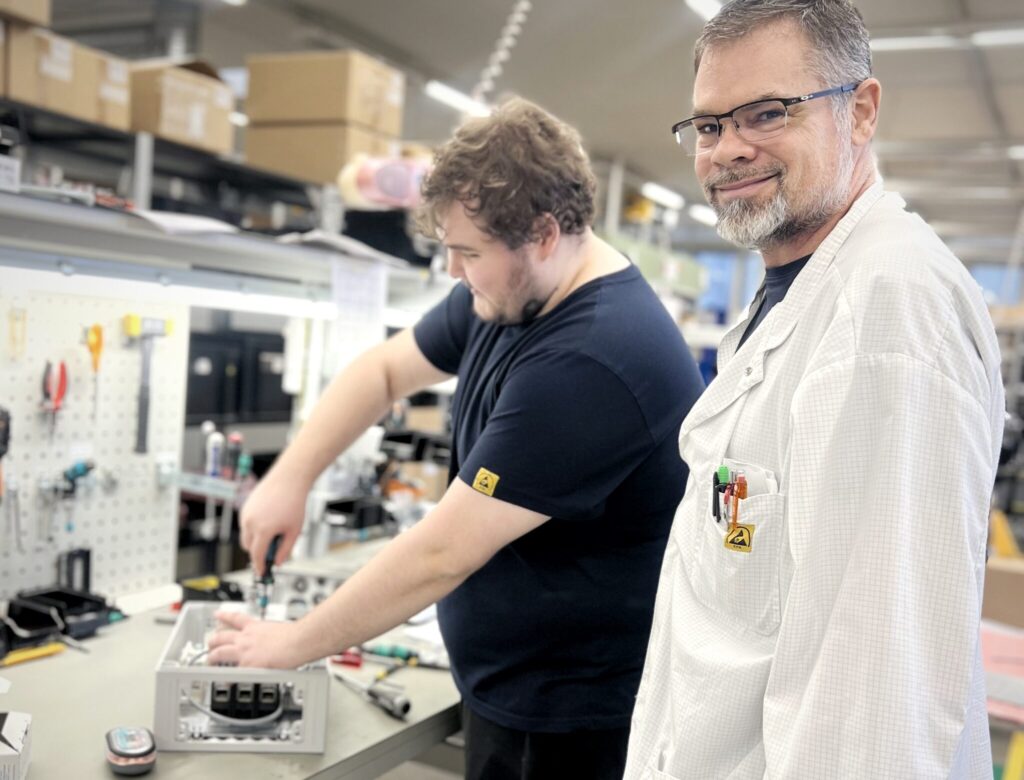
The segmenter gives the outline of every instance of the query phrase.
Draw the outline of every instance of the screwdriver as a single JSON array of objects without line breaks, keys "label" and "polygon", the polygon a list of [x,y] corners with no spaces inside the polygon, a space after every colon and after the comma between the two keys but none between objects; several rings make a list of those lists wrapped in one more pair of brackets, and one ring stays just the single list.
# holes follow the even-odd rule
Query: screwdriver
[{"label": "screwdriver", "polygon": [[10,436],[10,427],[11,419],[10,412],[6,409],[0,406],[0,502],[2,502],[4,494],[4,485],[2,467],[2,459],[6,455],[9,448]]},{"label": "screwdriver", "polygon": [[280,544],[283,540],[283,534],[276,534],[267,549],[263,574],[256,580],[256,585],[258,597],[257,602],[259,608],[261,620],[265,619],[267,608],[274,583],[273,572],[273,567]]},{"label": "screwdriver", "polygon": [[103,327],[97,323],[87,329],[86,340],[87,346],[91,355],[94,388],[93,395],[93,400],[92,419],[96,421],[98,409],[98,377],[100,366],[100,359],[103,348]]},{"label": "screwdriver", "polygon": [[393,717],[403,721],[411,708],[411,702],[405,694],[384,683],[376,682],[370,685],[364,684],[332,667],[331,674],[348,687],[363,694],[367,699]]}]

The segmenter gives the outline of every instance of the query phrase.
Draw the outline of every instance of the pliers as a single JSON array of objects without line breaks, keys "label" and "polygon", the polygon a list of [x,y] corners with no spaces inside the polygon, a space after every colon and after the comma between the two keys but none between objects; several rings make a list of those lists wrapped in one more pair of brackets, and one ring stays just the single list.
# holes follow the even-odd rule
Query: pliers
[{"label": "pliers", "polygon": [[50,413],[50,438],[52,442],[58,412],[61,410],[68,386],[68,378],[66,365],[64,361],[60,361],[55,371],[52,362],[47,360],[42,381],[43,403],[44,409]]}]

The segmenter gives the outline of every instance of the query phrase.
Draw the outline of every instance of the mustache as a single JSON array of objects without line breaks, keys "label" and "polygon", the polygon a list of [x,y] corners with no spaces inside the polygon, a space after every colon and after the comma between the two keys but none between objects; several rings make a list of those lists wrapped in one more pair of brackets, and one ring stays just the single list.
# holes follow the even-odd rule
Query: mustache
[{"label": "mustache", "polygon": [[785,172],[783,168],[776,167],[760,170],[729,170],[708,178],[701,184],[706,194],[719,187],[731,185],[745,180],[760,179],[775,175],[783,175]]}]

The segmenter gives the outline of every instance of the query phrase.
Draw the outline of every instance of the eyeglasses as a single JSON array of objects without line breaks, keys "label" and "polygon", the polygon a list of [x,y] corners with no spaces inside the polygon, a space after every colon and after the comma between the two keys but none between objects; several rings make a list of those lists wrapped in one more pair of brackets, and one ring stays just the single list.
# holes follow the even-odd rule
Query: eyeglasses
[{"label": "eyeglasses", "polygon": [[739,106],[726,113],[715,115],[701,115],[684,120],[673,125],[672,130],[677,141],[690,156],[697,156],[711,151],[716,147],[723,131],[725,120],[731,120],[739,136],[749,143],[758,143],[775,137],[782,133],[788,122],[788,107],[835,94],[851,92],[859,86],[859,82],[831,88],[801,96],[789,98],[776,98],[756,101]]}]

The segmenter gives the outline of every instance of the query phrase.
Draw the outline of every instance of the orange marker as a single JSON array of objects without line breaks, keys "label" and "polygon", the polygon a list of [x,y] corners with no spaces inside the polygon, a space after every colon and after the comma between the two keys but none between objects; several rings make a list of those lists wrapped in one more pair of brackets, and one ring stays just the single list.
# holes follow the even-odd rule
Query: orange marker
[{"label": "orange marker", "polygon": [[747,499],[747,483],[745,475],[741,474],[737,476],[736,487],[733,497],[732,529],[737,528],[739,517],[739,499]]}]

